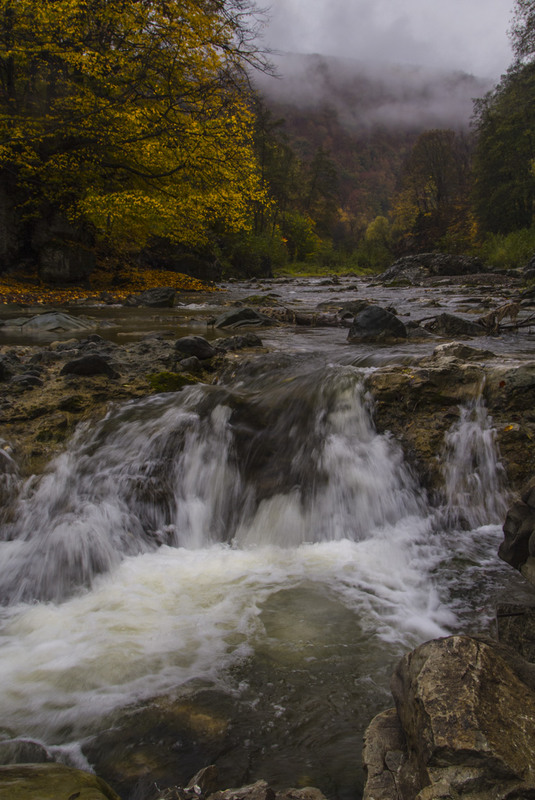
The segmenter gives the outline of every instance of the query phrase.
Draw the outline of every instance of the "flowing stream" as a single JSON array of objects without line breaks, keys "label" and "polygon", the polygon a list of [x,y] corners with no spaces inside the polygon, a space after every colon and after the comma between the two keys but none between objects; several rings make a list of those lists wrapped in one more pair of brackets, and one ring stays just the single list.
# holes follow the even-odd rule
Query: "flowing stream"
[{"label": "flowing stream", "polygon": [[445,497],[433,507],[406,465],[399,444],[374,430],[365,369],[289,357],[273,365],[267,357],[227,385],[193,387],[115,408],[101,423],[78,431],[66,452],[51,464],[46,474],[23,485],[2,527],[0,583],[0,703],[3,738],[24,737],[42,742],[57,758],[92,768],[132,798],[147,775],[184,782],[200,767],[216,760],[230,786],[264,777],[279,786],[316,784],[331,798],[356,798],[362,790],[361,747],[362,733],[374,714],[392,704],[387,683],[393,666],[405,651],[428,639],[460,630],[486,632],[492,628],[492,602],[510,574],[495,558],[507,499],[491,425],[481,402],[463,410],[444,444]]}]

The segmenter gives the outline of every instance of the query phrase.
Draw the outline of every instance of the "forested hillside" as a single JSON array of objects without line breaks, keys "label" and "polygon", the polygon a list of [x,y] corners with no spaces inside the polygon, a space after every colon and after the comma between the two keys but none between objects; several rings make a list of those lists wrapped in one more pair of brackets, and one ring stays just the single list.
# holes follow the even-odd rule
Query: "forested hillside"
[{"label": "forested hillside", "polygon": [[[273,120],[277,120],[278,141],[285,142],[299,162],[304,196],[297,206],[315,219],[314,231],[334,247],[323,247],[322,258],[336,261],[359,249],[361,264],[374,265],[391,257],[391,250],[433,249],[459,221],[459,209],[450,208],[444,215],[445,192],[449,205],[466,203],[467,174],[471,147],[469,129],[474,97],[482,96],[490,87],[487,83],[462,73],[430,73],[414,68],[392,67],[372,70],[359,62],[314,56],[284,56],[277,60],[278,79],[260,75],[257,83]],[[426,223],[418,233],[411,225],[430,187],[427,172],[437,170],[439,161],[444,175],[437,178],[445,185],[438,189],[439,198],[428,197],[424,213],[438,200],[441,205],[441,220]],[[313,183],[317,200],[330,207],[330,215],[320,214],[308,200],[307,187]],[[455,228],[450,231],[450,240],[461,237]],[[464,241],[443,243],[463,248]]]}]

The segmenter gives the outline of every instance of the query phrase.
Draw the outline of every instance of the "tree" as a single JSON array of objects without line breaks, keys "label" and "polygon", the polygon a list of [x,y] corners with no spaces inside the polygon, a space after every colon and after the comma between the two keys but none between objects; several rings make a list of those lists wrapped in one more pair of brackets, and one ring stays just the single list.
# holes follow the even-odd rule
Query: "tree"
[{"label": "tree", "polygon": [[140,245],[151,235],[166,236],[191,246],[205,243],[213,226],[235,231],[248,226],[250,205],[263,197],[252,142],[253,117],[249,107],[246,65],[262,62],[254,46],[255,18],[247,0],[57,0],[0,0],[0,183],[12,190],[18,216],[33,233],[36,222],[66,219],[78,226],[91,222],[102,235],[119,242]]},{"label": "tree", "polygon": [[394,202],[393,210],[396,226],[410,247],[422,250],[438,248],[445,237],[451,238],[463,237],[462,229],[468,216],[468,199],[470,175],[470,144],[466,137],[451,130],[435,129],[423,133],[418,137],[406,161],[402,179],[402,187]]},{"label": "tree", "polygon": [[476,103],[474,121],[477,138],[474,160],[474,184],[473,197],[474,209],[481,231],[492,233],[506,233],[531,226],[535,207],[535,177],[532,171],[532,164],[535,157],[535,63],[513,65],[492,92]]},{"label": "tree", "polygon": [[535,54],[535,4],[534,0],[516,0],[514,9],[513,24],[510,32],[510,36],[517,63],[525,63],[531,61]]}]

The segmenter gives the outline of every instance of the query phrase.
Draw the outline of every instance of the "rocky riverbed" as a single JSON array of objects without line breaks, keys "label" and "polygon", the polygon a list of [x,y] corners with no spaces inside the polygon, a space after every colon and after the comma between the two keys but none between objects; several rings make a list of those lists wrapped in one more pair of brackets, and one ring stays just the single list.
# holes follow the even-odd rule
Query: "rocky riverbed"
[{"label": "rocky riverbed", "polygon": [[[190,386],[210,386],[230,403],[236,435],[235,452],[255,478],[257,501],[273,503],[288,482],[298,480],[295,465],[267,436],[280,412],[260,399],[247,406],[239,387],[255,380],[268,399],[270,388],[261,378],[279,371],[282,382],[295,382],[295,358],[302,373],[318,369],[317,350],[329,361],[360,370],[377,432],[400,443],[413,475],[434,505],[449,508],[452,477],[444,467],[448,448],[459,448],[458,434],[466,437],[471,422],[488,425],[487,443],[501,455],[490,479],[467,461],[466,503],[455,521],[460,530],[477,524],[470,517],[470,501],[490,514],[501,513],[494,496],[510,498],[502,556],[529,579],[533,570],[534,501],[529,482],[535,472],[535,361],[532,357],[532,295],[519,274],[451,276],[411,262],[405,271],[388,273],[382,282],[366,283],[350,276],[320,286],[321,281],[271,282],[229,286],[217,298],[172,308],[169,312],[148,312],[139,328],[122,341],[115,320],[124,313],[114,308],[65,309],[35,313],[36,309],[5,309],[0,330],[0,410],[2,422],[1,481],[4,520],[9,528],[15,498],[23,481],[64,451],[74,430],[93,425],[116,407]],[[529,589],[523,600],[499,607],[500,646],[487,636],[471,637],[467,631],[422,645],[395,668],[392,686],[396,710],[385,711],[369,726],[364,754],[368,775],[366,799],[430,800],[435,797],[520,798],[535,796],[531,749],[535,728],[535,685],[531,666],[520,657],[533,658]],[[212,708],[208,691],[204,711],[180,701],[160,713],[178,719],[196,755],[185,759],[177,787],[155,795],[158,779],[169,786],[170,764],[160,769],[158,747],[140,748],[149,718],[140,716],[139,733],[128,743],[128,720],[120,722],[121,737],[145,760],[127,765],[111,732],[83,746],[85,757],[125,797],[189,797],[184,765],[206,763],[226,747],[238,754],[240,739],[219,724]],[[254,784],[231,795],[273,800],[281,785]],[[4,757],[4,763],[54,760],[54,750],[35,750]],[[4,767],[0,795],[16,780],[30,780],[21,767]],[[222,757],[223,775],[214,791],[224,789],[234,774]],[[313,412],[295,392],[295,419]],[[112,789],[94,785],[91,796],[115,797]],[[249,441],[257,442],[256,455],[248,455]],[[287,790],[295,798],[314,790]],[[260,778],[242,766],[237,773]],[[202,788],[194,796],[210,795]]]}]

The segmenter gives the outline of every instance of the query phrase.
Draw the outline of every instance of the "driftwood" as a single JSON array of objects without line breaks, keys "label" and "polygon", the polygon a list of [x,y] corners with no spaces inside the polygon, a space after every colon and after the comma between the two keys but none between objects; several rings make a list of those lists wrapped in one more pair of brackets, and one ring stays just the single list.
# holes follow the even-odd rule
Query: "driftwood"
[{"label": "driftwood", "polygon": [[[491,311],[477,320],[486,330],[487,334],[491,335],[495,335],[499,333],[502,328],[515,329],[524,325],[524,321],[520,323],[516,322],[520,308],[520,304],[516,302],[509,302]],[[508,326],[501,325],[502,321],[507,317],[512,320],[512,324]]]}]

